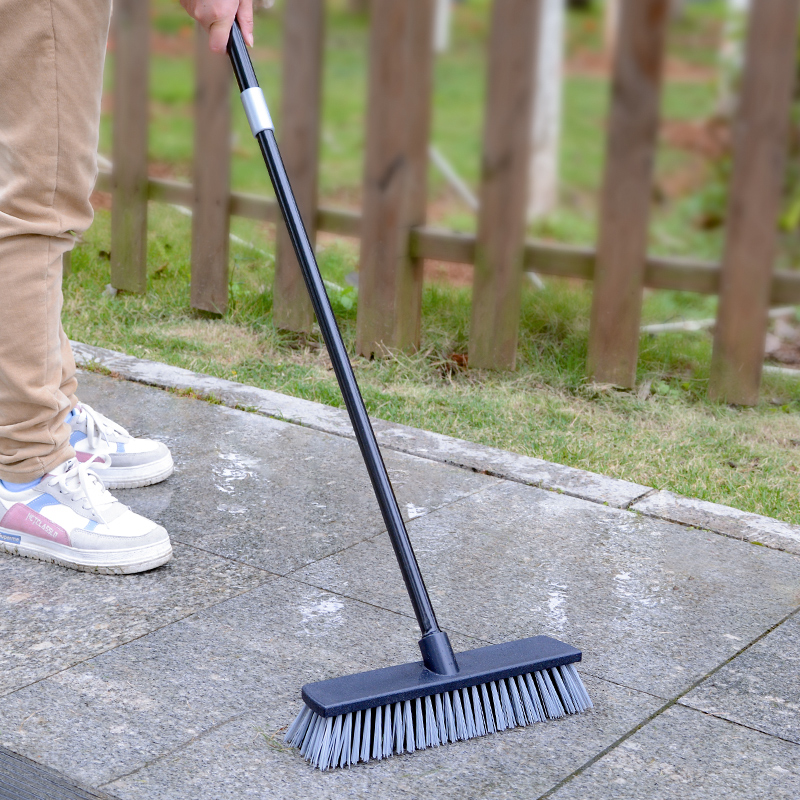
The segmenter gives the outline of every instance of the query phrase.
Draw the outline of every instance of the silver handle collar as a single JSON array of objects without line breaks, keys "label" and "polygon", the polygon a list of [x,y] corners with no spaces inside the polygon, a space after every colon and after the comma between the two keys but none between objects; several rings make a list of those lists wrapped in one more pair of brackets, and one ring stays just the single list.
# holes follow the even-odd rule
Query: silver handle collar
[{"label": "silver handle collar", "polygon": [[274,128],[265,98],[262,89],[257,87],[247,89],[241,93],[241,98],[250,127],[254,137],[258,135],[261,131]]}]

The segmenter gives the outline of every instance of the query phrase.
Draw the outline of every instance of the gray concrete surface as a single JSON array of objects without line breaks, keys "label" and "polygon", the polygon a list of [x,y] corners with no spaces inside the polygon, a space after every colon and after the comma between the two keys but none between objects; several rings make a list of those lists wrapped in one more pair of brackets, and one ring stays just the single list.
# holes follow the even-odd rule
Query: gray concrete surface
[{"label": "gray concrete surface", "polygon": [[[796,527],[674,497],[644,487],[381,422],[376,423],[399,501],[443,626],[459,650],[545,632],[584,650],[581,673],[596,707],[584,715],[329,773],[318,773],[282,744],[281,732],[299,708],[299,689],[310,681],[418,659],[416,626],[355,444],[340,411],[84,347],[81,359],[114,361],[117,372],[138,382],[83,372],[80,397],[136,433],[163,439],[174,452],[177,473],[160,486],[116,492],[123,501],[167,526],[175,544],[176,559],[159,570],[133,577],[94,576],[0,554],[0,745],[118,798],[459,798],[800,798],[800,558],[793,550]],[[210,404],[143,384],[203,389],[229,405]]]}]

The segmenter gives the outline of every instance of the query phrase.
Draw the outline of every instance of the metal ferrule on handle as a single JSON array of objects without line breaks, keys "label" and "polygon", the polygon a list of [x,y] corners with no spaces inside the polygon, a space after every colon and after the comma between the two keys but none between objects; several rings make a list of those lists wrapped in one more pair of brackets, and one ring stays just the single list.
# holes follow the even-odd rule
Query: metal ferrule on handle
[{"label": "metal ferrule on handle", "polygon": [[253,87],[245,90],[241,92],[241,100],[252,132],[254,137],[264,130],[270,130],[274,128],[265,98],[262,90],[258,87]]},{"label": "metal ferrule on handle", "polygon": [[[455,656],[446,634],[440,629],[401,515],[384,463],[318,268],[313,250],[301,218],[278,148],[271,124],[254,132],[262,152],[312,303],[378,502],[388,532],[423,636],[419,643],[425,665],[432,671],[446,675],[458,673]],[[258,88],[258,82],[238,24],[234,23],[228,45],[228,52],[243,99],[248,91]]]}]

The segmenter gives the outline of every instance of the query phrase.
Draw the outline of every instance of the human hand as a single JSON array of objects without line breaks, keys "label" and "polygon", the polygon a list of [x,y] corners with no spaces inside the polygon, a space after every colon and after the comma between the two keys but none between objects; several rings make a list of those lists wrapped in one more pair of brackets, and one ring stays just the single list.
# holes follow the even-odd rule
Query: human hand
[{"label": "human hand", "polygon": [[209,32],[209,46],[212,51],[218,53],[225,53],[228,40],[234,19],[238,20],[245,41],[249,46],[253,47],[253,0],[180,0],[181,4],[191,17],[201,24]]}]

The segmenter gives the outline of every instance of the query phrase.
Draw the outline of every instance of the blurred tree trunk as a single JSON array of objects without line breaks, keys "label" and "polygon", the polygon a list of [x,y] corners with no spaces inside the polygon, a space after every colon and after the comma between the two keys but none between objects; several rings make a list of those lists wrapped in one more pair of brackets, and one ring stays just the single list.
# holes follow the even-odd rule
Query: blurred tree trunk
[{"label": "blurred tree trunk", "polygon": [[563,83],[565,5],[562,0],[548,0],[542,6],[539,28],[539,46],[533,104],[533,112],[528,201],[528,220],[544,217],[555,209],[558,198],[559,170],[559,143],[560,139]]},{"label": "blurred tree trunk", "polygon": [[621,0],[605,0],[604,7],[604,25],[603,29],[604,37],[604,45],[607,62],[609,65],[613,65],[619,24],[620,12],[620,4]]},{"label": "blurred tree trunk", "polygon": [[719,72],[717,106],[716,111],[719,116],[726,119],[732,119],[737,105],[744,58],[744,39],[750,5],[750,0],[727,0],[727,12],[719,52]]},{"label": "blurred tree trunk", "polygon": [[436,0],[436,15],[435,20],[434,43],[435,52],[440,53],[445,52],[449,49],[452,11],[452,0]]}]

